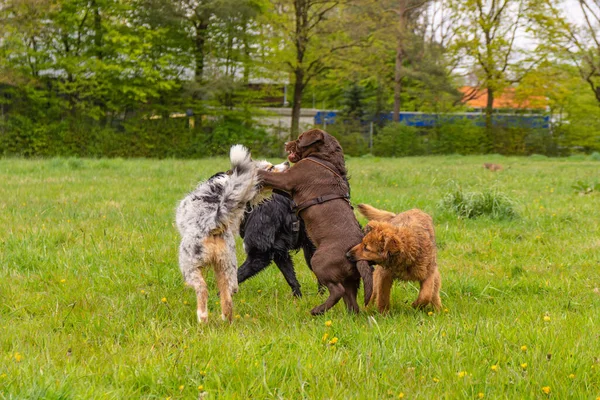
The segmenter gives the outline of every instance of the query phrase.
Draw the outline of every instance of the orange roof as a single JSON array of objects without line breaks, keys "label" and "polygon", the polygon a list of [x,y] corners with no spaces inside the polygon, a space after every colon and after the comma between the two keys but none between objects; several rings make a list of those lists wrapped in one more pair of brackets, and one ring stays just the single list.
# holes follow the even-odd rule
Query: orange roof
[{"label": "orange roof", "polygon": [[[504,88],[503,92],[494,94],[494,101],[493,108],[528,109],[545,109],[548,104],[547,98],[543,96],[530,96],[526,98],[518,98],[514,87]],[[487,90],[468,86],[465,86],[458,89],[467,99],[462,102],[473,108],[485,108],[487,104]]]}]

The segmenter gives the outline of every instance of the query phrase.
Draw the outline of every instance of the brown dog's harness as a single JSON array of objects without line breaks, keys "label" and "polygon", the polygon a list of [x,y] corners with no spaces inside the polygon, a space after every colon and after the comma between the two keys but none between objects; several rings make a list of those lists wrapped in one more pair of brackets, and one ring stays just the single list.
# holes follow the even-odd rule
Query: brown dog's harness
[{"label": "brown dog's harness", "polygon": [[[307,201],[300,204],[293,203],[292,209],[295,213],[297,215],[303,210],[312,206],[324,203],[332,200],[339,199],[343,199],[347,201],[351,208],[350,197],[349,193],[347,193],[342,195],[338,194],[327,194]],[[306,160],[311,161],[330,171],[339,178],[347,183],[346,179],[345,179],[335,171],[333,165],[328,166],[329,163],[321,161],[317,161],[316,159],[311,157],[307,157],[300,161]]]}]

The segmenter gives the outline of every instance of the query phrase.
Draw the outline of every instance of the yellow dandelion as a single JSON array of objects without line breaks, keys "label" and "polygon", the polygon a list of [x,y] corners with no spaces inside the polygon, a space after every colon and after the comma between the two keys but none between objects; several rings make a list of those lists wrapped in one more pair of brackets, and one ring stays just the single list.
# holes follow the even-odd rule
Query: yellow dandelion
[{"label": "yellow dandelion", "polygon": [[428,313],[428,316],[432,316],[433,314],[432,310],[431,312],[430,310]]},{"label": "yellow dandelion", "polygon": [[166,297],[162,297],[164,298],[161,298],[161,302],[166,303],[167,302],[167,298]]},{"label": "yellow dandelion", "polygon": [[462,378],[466,376],[467,374],[467,372],[465,371],[459,371],[461,372],[457,372],[459,373],[457,374],[459,378]]},{"label": "yellow dandelion", "polygon": [[140,290],[140,291],[141,294],[145,294],[146,293],[145,290]]},{"label": "yellow dandelion", "polygon": [[449,311],[449,309],[445,308],[444,311],[446,313],[450,312]]},{"label": "yellow dandelion", "polygon": [[521,363],[520,365],[522,369],[526,369],[528,365],[527,363]]},{"label": "yellow dandelion", "polygon": [[325,326],[328,327],[332,326],[332,322],[333,321],[329,320],[325,322]]},{"label": "yellow dandelion", "polygon": [[552,321],[551,320],[550,316],[547,315],[543,317],[543,320],[546,322]]},{"label": "yellow dandelion", "polygon": [[215,301],[215,305],[219,305],[221,303],[219,301]]},{"label": "yellow dandelion", "polygon": [[492,371],[497,372],[499,368],[498,365],[492,365],[491,368]]},{"label": "yellow dandelion", "polygon": [[521,347],[521,351],[525,352],[527,351],[527,347],[526,345],[522,345]]},{"label": "yellow dandelion", "polygon": [[571,373],[569,376],[570,379],[574,379],[575,378],[575,374]]},{"label": "yellow dandelion", "polygon": [[65,283],[66,282],[66,278],[65,280],[64,278],[60,280],[60,283]]},{"label": "yellow dandelion", "polygon": [[337,337],[333,337],[329,342],[329,345],[334,345],[338,342],[338,338]]},{"label": "yellow dandelion", "polygon": [[445,337],[446,335],[445,331],[444,333],[443,331],[441,334],[442,337]]},{"label": "yellow dandelion", "polygon": [[433,380],[434,383],[437,383],[441,380],[436,377],[434,377]]},{"label": "yellow dandelion", "polygon": [[479,392],[477,396],[477,397],[481,399],[484,398],[484,393],[480,392]]},{"label": "yellow dandelion", "polygon": [[0,379],[4,379],[8,376],[6,375],[8,374],[4,373],[0,375]]},{"label": "yellow dandelion", "polygon": [[262,290],[260,289],[256,292],[261,293],[262,293]]},{"label": "yellow dandelion", "polygon": [[551,390],[552,389],[548,386],[544,386],[543,388],[542,386],[542,391],[546,394],[550,394]]},{"label": "yellow dandelion", "polygon": [[404,398],[404,393],[402,392],[398,394],[398,398],[400,399]]},{"label": "yellow dandelion", "polygon": [[23,357],[22,356],[19,352],[15,352],[14,357],[14,358],[16,362],[20,362],[21,361]]},{"label": "yellow dandelion", "polygon": [[180,385],[179,388],[180,391],[183,391],[184,389],[184,385]]},{"label": "yellow dandelion", "polygon": [[245,314],[244,317],[244,318],[249,319],[250,317],[250,315],[249,314]]},{"label": "yellow dandelion", "polygon": [[329,335],[330,334],[326,333],[322,336],[322,341],[326,341],[328,339]]},{"label": "yellow dandelion", "polygon": [[199,373],[200,375],[204,377],[205,375],[206,377],[206,372],[205,370],[201,370]]},{"label": "yellow dandelion", "polygon": [[198,388],[199,391],[204,391],[204,389],[203,385],[199,385]]},{"label": "yellow dandelion", "polygon": [[240,319],[241,317],[241,315],[237,314],[235,315],[235,319]]},{"label": "yellow dandelion", "polygon": [[186,300],[184,300],[183,303],[184,305],[188,305],[190,303]]}]

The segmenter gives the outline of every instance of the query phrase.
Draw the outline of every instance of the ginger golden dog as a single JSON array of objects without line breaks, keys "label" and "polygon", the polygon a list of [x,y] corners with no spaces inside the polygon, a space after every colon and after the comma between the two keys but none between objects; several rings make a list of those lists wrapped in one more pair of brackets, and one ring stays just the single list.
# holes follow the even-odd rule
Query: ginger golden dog
[{"label": "ginger golden dog", "polygon": [[347,255],[350,260],[364,260],[377,264],[373,277],[373,296],[380,312],[388,311],[390,304],[390,294],[393,280],[420,281],[420,290],[417,298],[411,305],[416,308],[421,308],[431,304],[438,311],[442,306],[439,293],[441,286],[441,278],[437,267],[435,235],[432,218],[421,210],[414,209],[397,214],[375,208],[366,204],[359,204],[357,210],[370,221],[365,228],[365,235],[362,242],[350,249]]}]

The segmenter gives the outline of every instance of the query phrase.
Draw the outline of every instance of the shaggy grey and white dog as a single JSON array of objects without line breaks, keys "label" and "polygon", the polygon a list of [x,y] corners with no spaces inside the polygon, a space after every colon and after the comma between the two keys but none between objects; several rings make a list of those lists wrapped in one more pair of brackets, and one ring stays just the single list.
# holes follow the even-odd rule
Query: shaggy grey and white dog
[{"label": "shaggy grey and white dog", "polygon": [[195,190],[181,201],[176,211],[176,224],[182,238],[179,249],[179,265],[186,283],[195,289],[197,297],[197,314],[199,322],[207,322],[208,318],[207,302],[208,294],[207,286],[202,274],[202,268],[212,265],[214,269],[219,292],[223,320],[232,320],[232,294],[238,291],[235,237],[247,203],[256,204],[265,197],[260,192],[260,187],[256,172],[259,169],[275,171],[282,171],[288,168],[289,164],[281,164],[274,166],[266,161],[252,161],[250,153],[243,145],[233,145],[230,150],[231,171],[220,172],[198,185]]}]

